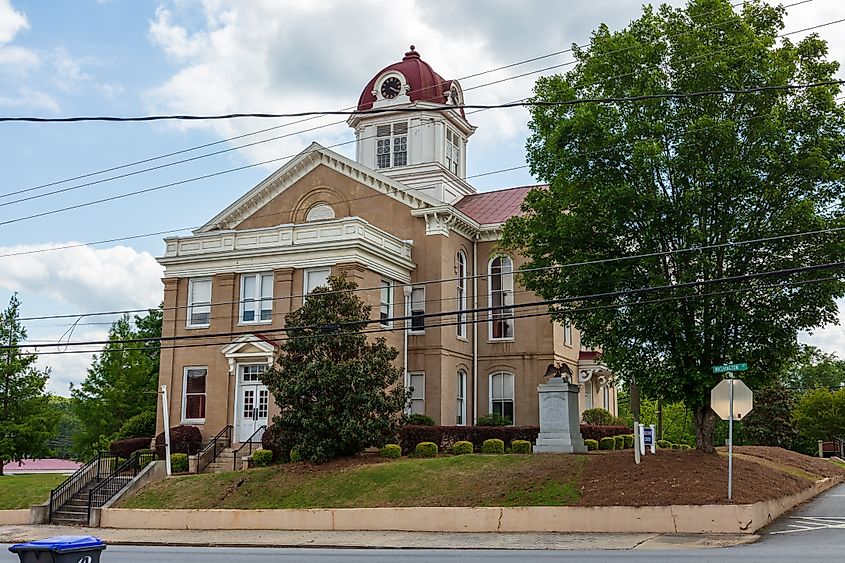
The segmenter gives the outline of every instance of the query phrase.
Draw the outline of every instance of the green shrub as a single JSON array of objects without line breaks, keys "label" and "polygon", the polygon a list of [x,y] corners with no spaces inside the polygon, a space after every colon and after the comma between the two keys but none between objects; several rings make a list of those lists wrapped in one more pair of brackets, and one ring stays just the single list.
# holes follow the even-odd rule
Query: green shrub
[{"label": "green shrub", "polygon": [[415,454],[419,457],[435,457],[438,452],[438,447],[435,443],[431,442],[422,442],[416,445]]},{"label": "green shrub", "polygon": [[682,450],[689,450],[693,448],[689,445],[685,444],[682,444],[680,445]]},{"label": "green shrub", "polygon": [[188,455],[184,453],[176,453],[171,455],[171,469],[172,473],[186,473],[188,470]]},{"label": "green shrub", "polygon": [[430,426],[434,426],[436,423],[434,419],[428,415],[416,413],[413,413],[406,416],[404,420],[404,424],[411,425]]},{"label": "green shrub", "polygon": [[625,449],[625,439],[623,435],[619,435],[614,437],[615,444],[615,448],[613,448],[617,450],[621,450]]},{"label": "green shrub", "polygon": [[601,408],[593,408],[591,409],[586,409],[582,414],[581,421],[586,424],[601,425],[605,426],[613,424],[614,417],[608,410]]},{"label": "green shrub", "polygon": [[599,445],[599,450],[614,450],[616,441],[614,437],[605,437],[600,440]]},{"label": "green shrub", "polygon": [[401,456],[401,447],[397,444],[388,444],[379,449],[380,456],[385,458],[392,459],[399,459]]},{"label": "green shrub", "polygon": [[657,447],[663,449],[670,449],[671,447],[671,443],[667,440],[658,440],[657,443]]},{"label": "green shrub", "polygon": [[681,445],[679,444],[672,443],[670,446],[671,449],[675,450],[679,450],[681,449]]},{"label": "green shrub", "polygon": [[505,450],[503,441],[499,439],[487,439],[482,444],[481,453],[488,454],[504,454]]},{"label": "green shrub", "polygon": [[273,454],[272,450],[259,449],[252,453],[252,459],[256,467],[266,467],[272,464]]},{"label": "green shrub", "polygon": [[472,454],[474,450],[472,442],[466,441],[458,441],[453,444],[451,448],[451,453],[455,455],[459,455]]},{"label": "green shrub", "polygon": [[511,449],[512,453],[519,454],[528,454],[532,453],[532,447],[531,442],[524,440],[513,440],[511,444]]},{"label": "green shrub", "polygon": [[634,447],[634,435],[632,434],[626,434],[628,435],[624,435],[625,447],[629,449]]},{"label": "green shrub", "polygon": [[290,462],[295,463],[301,461],[302,461],[302,457],[300,453],[298,448],[294,447],[290,449],[289,456]]},{"label": "green shrub", "polygon": [[131,438],[150,437],[150,441],[155,436],[156,424],[156,411],[148,411],[133,416],[126,420],[120,428],[114,440],[123,440]]},{"label": "green shrub", "polygon": [[512,425],[512,421],[510,418],[497,414],[490,414],[479,417],[476,423],[477,426],[508,426]]},{"label": "green shrub", "polygon": [[599,443],[597,440],[591,439],[586,439],[585,438],[584,443],[588,450],[589,451],[597,450],[599,447]]}]

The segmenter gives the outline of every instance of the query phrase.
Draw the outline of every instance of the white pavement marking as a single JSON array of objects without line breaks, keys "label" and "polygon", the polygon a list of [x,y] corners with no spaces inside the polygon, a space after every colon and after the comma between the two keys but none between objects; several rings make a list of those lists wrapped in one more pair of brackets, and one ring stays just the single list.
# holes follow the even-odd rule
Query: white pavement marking
[{"label": "white pavement marking", "polygon": [[845,517],[840,517],[820,516],[816,517],[808,516],[795,516],[790,518],[799,522],[795,524],[788,524],[789,527],[793,529],[770,532],[770,534],[782,534],[825,529],[845,529]]}]

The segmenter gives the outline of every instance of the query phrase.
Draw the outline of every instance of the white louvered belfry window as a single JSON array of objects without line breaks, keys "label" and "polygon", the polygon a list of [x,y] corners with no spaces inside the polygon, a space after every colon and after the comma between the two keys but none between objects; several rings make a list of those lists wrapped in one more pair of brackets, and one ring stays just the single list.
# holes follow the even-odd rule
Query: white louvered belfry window
[{"label": "white louvered belfry window", "polygon": [[393,167],[404,166],[407,164],[407,138],[408,126],[407,122],[401,122],[390,125],[381,125],[377,126],[376,153],[376,167],[380,169]]},{"label": "white louvered belfry window", "polygon": [[449,171],[456,175],[459,175],[460,150],[460,138],[457,133],[450,129],[447,129],[446,134],[446,166]]}]

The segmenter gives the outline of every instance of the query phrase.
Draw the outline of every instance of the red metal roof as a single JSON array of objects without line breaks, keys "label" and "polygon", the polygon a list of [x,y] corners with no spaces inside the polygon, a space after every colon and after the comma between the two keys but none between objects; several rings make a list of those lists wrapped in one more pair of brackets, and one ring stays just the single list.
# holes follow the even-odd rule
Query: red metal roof
[{"label": "red metal roof", "polygon": [[520,206],[525,197],[532,189],[545,187],[545,185],[536,185],[510,188],[470,195],[462,198],[454,207],[471,218],[483,224],[494,224],[501,223],[514,216],[521,215]]},{"label": "red metal roof", "polygon": [[358,104],[358,111],[371,110],[376,99],[373,93],[376,80],[385,73],[392,70],[401,73],[406,79],[410,90],[408,94],[412,102],[419,101],[425,101],[443,104],[447,104],[446,93],[450,91],[452,81],[444,79],[432,69],[430,65],[421,59],[419,54],[412,45],[410,51],[406,52],[402,61],[389,65],[377,73],[367,84],[361,94]]}]

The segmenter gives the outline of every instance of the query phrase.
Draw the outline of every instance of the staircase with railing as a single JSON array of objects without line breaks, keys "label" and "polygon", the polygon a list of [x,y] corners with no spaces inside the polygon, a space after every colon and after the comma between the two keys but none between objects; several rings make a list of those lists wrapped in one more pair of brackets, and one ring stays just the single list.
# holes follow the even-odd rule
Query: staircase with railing
[{"label": "staircase with railing", "polygon": [[266,429],[266,425],[261,425],[246,441],[242,442],[240,447],[233,452],[233,470],[238,470],[242,467],[244,458],[252,455],[253,451],[261,447],[263,434]]},{"label": "staircase with railing", "polygon": [[51,491],[48,518],[51,523],[80,524],[87,524],[87,495],[90,490],[111,473],[116,466],[117,458],[106,452],[98,452],[96,456],[80,468],[57,487]]},{"label": "staircase with railing", "polygon": [[155,452],[139,451],[133,454],[106,477],[93,486],[88,493],[87,517],[85,521],[90,521],[91,512],[95,508],[101,507],[105,504],[124,488],[150,463],[157,460]]},{"label": "staircase with railing", "polygon": [[223,453],[231,446],[232,436],[232,425],[227,425],[203,447],[197,455],[196,473],[201,473],[214,464]]}]

